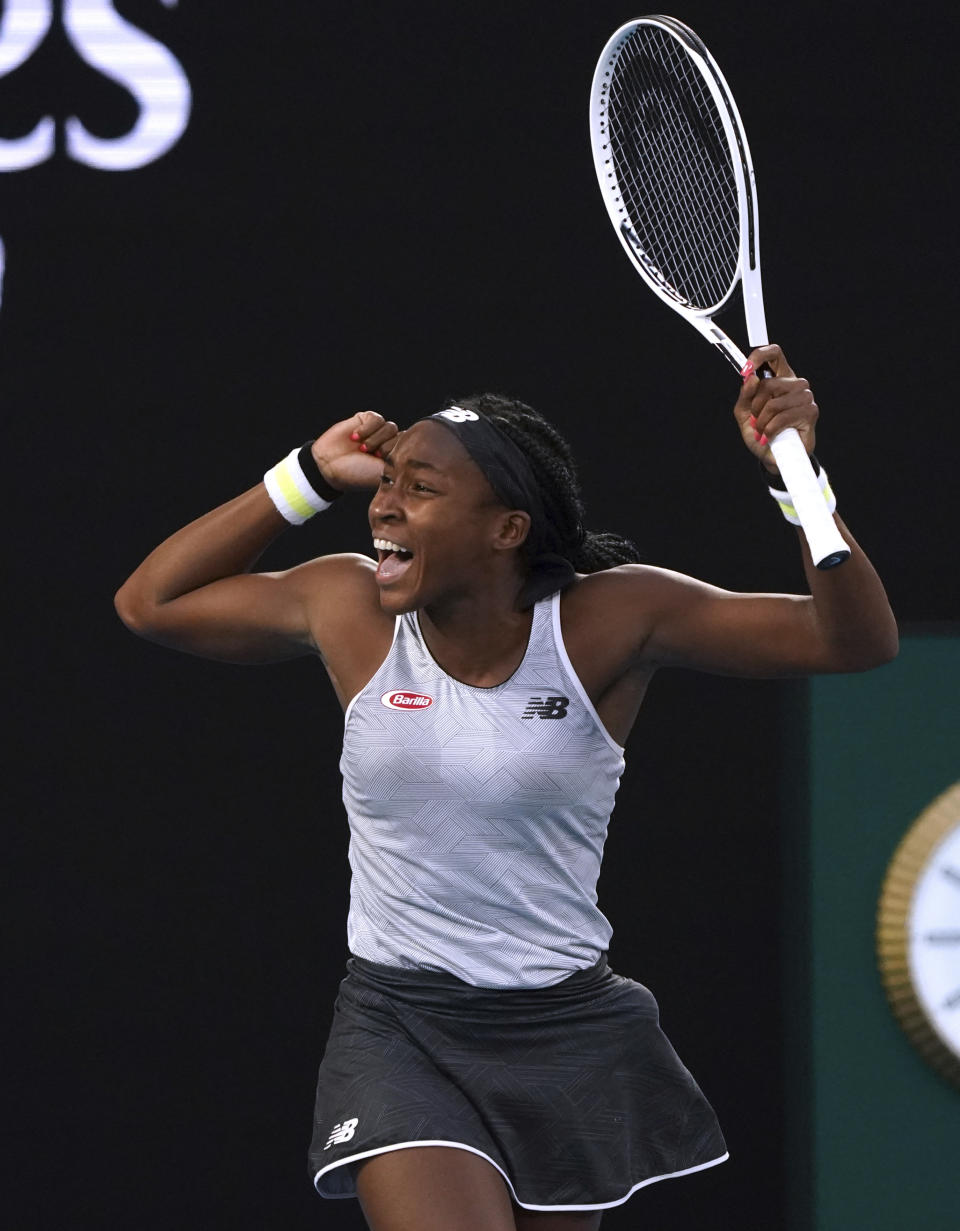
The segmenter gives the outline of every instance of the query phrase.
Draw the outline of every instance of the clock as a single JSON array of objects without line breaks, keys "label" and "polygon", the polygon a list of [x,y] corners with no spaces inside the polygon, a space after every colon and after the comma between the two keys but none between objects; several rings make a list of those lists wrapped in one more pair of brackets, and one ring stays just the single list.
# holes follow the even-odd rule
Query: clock
[{"label": "clock", "polygon": [[921,1055],[949,1080],[960,1086],[960,781],[934,800],[917,818],[900,843],[889,864],[879,903],[877,923],[877,955],[885,990],[896,1018]]}]

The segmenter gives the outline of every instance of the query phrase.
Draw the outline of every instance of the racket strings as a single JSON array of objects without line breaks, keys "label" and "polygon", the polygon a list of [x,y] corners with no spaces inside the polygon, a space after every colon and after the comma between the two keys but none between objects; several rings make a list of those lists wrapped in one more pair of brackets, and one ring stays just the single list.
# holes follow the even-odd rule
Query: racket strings
[{"label": "racket strings", "polygon": [[[643,219],[643,232],[653,248],[661,273],[690,301],[705,308],[724,296],[736,268],[722,259],[730,237],[739,240],[738,215],[729,210],[729,189],[736,190],[732,178],[724,183],[725,158],[714,128],[703,119],[715,120],[715,109],[698,73],[685,82],[692,93],[680,94],[675,87],[676,72],[662,71],[686,66],[684,59],[665,65],[661,47],[657,47],[658,57],[648,63],[631,58],[626,79],[634,102],[643,98],[642,125],[633,126],[634,147],[628,144],[630,132],[620,134],[621,164],[632,189],[632,203]],[[712,104],[704,117],[704,106]],[[638,151],[640,158],[628,157]],[[661,208],[668,201],[669,211]],[[704,155],[708,158],[705,174]]]},{"label": "racket strings", "polygon": [[[673,146],[660,146],[672,163],[673,176],[663,174],[662,165],[655,161],[648,165],[657,170],[661,196],[679,187],[679,205],[685,208],[687,216],[706,227],[708,238],[715,242],[704,250],[711,254],[728,233],[724,228],[718,231],[717,224],[725,222],[724,210],[727,199],[717,194],[718,180],[702,175],[703,144],[696,145],[693,126],[702,127],[705,103],[710,101],[699,76],[691,82],[696,92],[696,105],[692,110],[688,107],[681,109],[680,102],[687,102],[661,81],[659,98],[667,104],[673,135],[677,140]],[[714,140],[714,151],[723,159],[722,147]],[[708,137],[716,137],[715,130],[707,129]]]},{"label": "racket strings", "polygon": [[[660,274],[674,277],[677,290],[699,306],[708,306],[724,295],[735,270],[718,258],[730,236],[730,213],[724,189],[736,190],[732,175],[721,177],[730,167],[719,137],[715,106],[698,73],[683,73],[687,93],[678,92],[676,85],[679,74],[690,67],[687,57],[677,53],[671,39],[657,45],[652,39],[653,58],[645,62],[633,54],[625,63],[625,81],[633,106],[642,100],[643,106],[633,130],[635,144],[632,148],[620,130],[621,165],[632,190],[632,201],[643,219],[643,234],[651,240],[660,260]],[[690,248],[690,235],[695,236],[697,262],[678,260]],[[685,236],[682,250],[674,242],[681,228]],[[733,214],[734,238],[738,240],[738,214]],[[709,157],[710,174],[704,174],[704,153]],[[662,202],[669,200],[671,207],[665,218]],[[622,157],[639,151],[641,158]]]},{"label": "racket strings", "polygon": [[725,130],[717,105],[697,66],[677,40],[657,27],[639,27],[623,45],[612,74],[607,100],[608,140],[629,230],[627,235],[648,271],[662,287],[692,307],[703,310],[717,306],[728,296],[738,274],[740,215],[737,185]]}]

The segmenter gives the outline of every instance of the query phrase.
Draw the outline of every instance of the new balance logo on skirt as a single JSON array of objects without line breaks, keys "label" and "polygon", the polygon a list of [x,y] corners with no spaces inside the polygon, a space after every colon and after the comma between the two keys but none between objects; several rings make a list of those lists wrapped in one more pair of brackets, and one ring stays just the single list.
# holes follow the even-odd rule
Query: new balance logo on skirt
[{"label": "new balance logo on skirt", "polygon": [[345,1143],[353,1138],[358,1122],[358,1118],[352,1118],[346,1120],[339,1124],[335,1125],[323,1149],[329,1149],[331,1145]]},{"label": "new balance logo on skirt", "polygon": [[570,703],[569,698],[562,696],[549,696],[545,698],[534,696],[530,700],[525,711],[522,715],[523,720],[538,717],[542,719],[557,719],[564,718],[567,714],[567,708]]}]

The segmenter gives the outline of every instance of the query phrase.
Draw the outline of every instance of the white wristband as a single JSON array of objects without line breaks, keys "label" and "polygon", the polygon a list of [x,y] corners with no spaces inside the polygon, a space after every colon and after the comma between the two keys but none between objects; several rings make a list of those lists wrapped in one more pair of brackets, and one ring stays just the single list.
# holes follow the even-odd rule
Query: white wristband
[{"label": "white wristband", "polygon": [[[777,503],[785,519],[791,524],[798,527],[802,525],[794,507],[789,492],[781,488],[773,486],[768,486],[769,493]],[[825,499],[829,513],[833,515],[837,506],[836,497],[831,487],[826,473],[822,466],[819,466],[817,477],[818,482]]]},{"label": "white wristband", "polygon": [[263,478],[267,491],[277,509],[288,522],[295,525],[302,524],[315,514],[330,508],[332,503],[318,495],[307,479],[298,459],[299,446],[279,463],[266,472]]}]

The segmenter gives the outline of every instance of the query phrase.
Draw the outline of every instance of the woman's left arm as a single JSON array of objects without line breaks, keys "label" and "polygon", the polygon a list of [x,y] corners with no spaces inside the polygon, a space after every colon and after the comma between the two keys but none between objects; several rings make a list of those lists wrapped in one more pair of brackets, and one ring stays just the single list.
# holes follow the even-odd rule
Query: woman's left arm
[{"label": "woman's left arm", "polygon": [[[666,571],[628,565],[635,597],[642,595],[643,625],[639,658],[649,663],[688,666],[723,673],[767,676],[859,671],[883,664],[897,655],[898,629],[884,589],[870,561],[839,518],[834,519],[852,554],[847,561],[827,571],[814,567],[802,530],[798,532],[810,595],[736,594]],[[818,410],[807,381],[795,375],[778,345],[755,349],[734,413],[746,446],[771,471],[771,486],[778,486],[775,464],[766,441],[787,427],[796,427],[809,453],[813,451]],[[761,381],[752,373],[766,362],[774,376]]]}]

